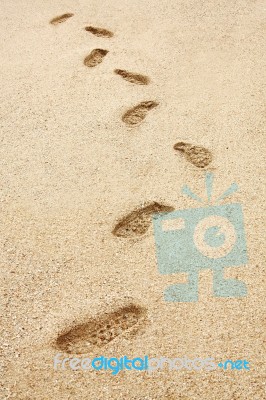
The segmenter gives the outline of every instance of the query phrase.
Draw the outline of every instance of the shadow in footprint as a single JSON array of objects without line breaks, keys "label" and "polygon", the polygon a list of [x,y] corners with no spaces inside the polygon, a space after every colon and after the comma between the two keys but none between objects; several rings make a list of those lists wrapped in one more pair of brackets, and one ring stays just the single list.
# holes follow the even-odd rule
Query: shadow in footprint
[{"label": "shadow in footprint", "polygon": [[132,108],[131,108],[124,113],[122,117],[122,121],[129,126],[135,126],[141,123],[145,118],[148,112],[149,111],[159,105],[160,104],[154,101],[146,101],[140,103]]},{"label": "shadow in footprint", "polygon": [[114,72],[116,74],[120,76],[127,81],[135,84],[144,85],[148,85],[150,81],[149,77],[147,77],[147,76],[135,73],[124,70],[119,69],[115,69]]},{"label": "shadow in footprint", "polygon": [[145,323],[147,315],[147,310],[144,308],[134,304],[130,304],[120,308],[111,312],[90,320],[85,323],[77,325],[73,327],[65,333],[60,334],[57,338],[55,345],[58,349],[64,352],[79,354],[85,353],[92,349],[92,347],[101,347],[109,343],[116,338],[134,329],[134,333],[136,333],[138,329],[141,329],[141,325]]},{"label": "shadow in footprint", "polygon": [[174,145],[174,149],[180,152],[184,153],[185,156],[187,160],[197,167],[202,168],[203,168],[208,165],[209,165],[212,160],[213,159],[212,154],[209,150],[201,146],[192,145],[188,143],[183,142],[179,142]]},{"label": "shadow in footprint", "polygon": [[98,49],[94,49],[84,60],[84,64],[88,67],[94,67],[101,63],[108,52],[108,50]]},{"label": "shadow in footprint", "polygon": [[133,238],[145,234],[148,230],[152,222],[152,215],[156,213],[161,213],[174,211],[174,207],[156,203],[158,202],[154,202],[146,206],[135,210],[130,213],[121,219],[115,227],[112,232],[116,237]]},{"label": "shadow in footprint", "polygon": [[106,29],[102,28],[98,28],[90,26],[86,27],[85,26],[85,30],[89,32],[98,37],[105,37],[110,38],[114,36],[113,32],[110,31]]},{"label": "shadow in footprint", "polygon": [[57,25],[64,22],[68,19],[74,16],[74,14],[72,13],[66,13],[64,14],[56,17],[51,20],[50,19],[50,24],[55,25]]}]

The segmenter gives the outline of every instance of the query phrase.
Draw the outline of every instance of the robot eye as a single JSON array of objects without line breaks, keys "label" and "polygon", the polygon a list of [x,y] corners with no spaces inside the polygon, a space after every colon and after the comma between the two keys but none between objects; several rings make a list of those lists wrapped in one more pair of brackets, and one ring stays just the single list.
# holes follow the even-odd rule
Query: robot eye
[{"label": "robot eye", "polygon": [[164,231],[168,231],[185,229],[185,220],[182,218],[174,218],[176,219],[164,220],[162,222],[162,230]]}]

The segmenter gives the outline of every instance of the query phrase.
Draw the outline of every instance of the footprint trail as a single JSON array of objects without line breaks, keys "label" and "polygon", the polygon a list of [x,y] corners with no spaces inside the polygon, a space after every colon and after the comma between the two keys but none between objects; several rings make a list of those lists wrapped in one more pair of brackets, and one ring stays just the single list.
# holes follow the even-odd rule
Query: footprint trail
[{"label": "footprint trail", "polygon": [[135,84],[144,85],[148,85],[150,81],[149,77],[147,77],[147,76],[135,73],[124,70],[119,69],[115,69],[114,72],[116,74],[120,76],[127,81]]},{"label": "footprint trail", "polygon": [[148,112],[149,111],[159,105],[160,104],[154,101],[146,101],[140,103],[132,108],[131,108],[124,113],[122,117],[122,120],[126,125],[131,126],[135,126],[141,123],[145,118]]},{"label": "footprint trail", "polygon": [[88,67],[94,67],[101,63],[108,52],[108,50],[100,49],[94,49],[84,60],[84,65]]},{"label": "footprint trail", "polygon": [[213,159],[212,154],[209,150],[201,146],[192,145],[188,143],[183,142],[179,142],[174,145],[174,149],[185,154],[186,159],[194,165],[199,168],[203,168],[211,163],[212,159]]},{"label": "footprint trail", "polygon": [[116,338],[124,334],[128,331],[132,331],[132,327],[134,329],[134,333],[136,333],[146,321],[147,311],[146,309],[135,304],[129,304],[129,305],[119,308],[111,312],[90,320],[85,323],[77,325],[73,327],[65,333],[60,334],[57,338],[55,345],[60,351],[69,353],[82,354],[92,350],[93,347],[101,347],[109,343]]},{"label": "footprint trail", "polygon": [[147,232],[152,222],[152,216],[154,213],[158,213],[174,211],[174,207],[156,203],[158,202],[154,202],[144,207],[142,207],[133,211],[121,219],[115,227],[112,232],[115,236],[119,237],[128,238],[133,238],[137,236],[141,236]]},{"label": "footprint trail", "polygon": [[74,14],[72,13],[66,13],[60,16],[58,16],[54,18],[50,21],[50,24],[55,25],[57,25],[64,22],[68,19],[74,16]]},{"label": "footprint trail", "polygon": [[90,26],[86,27],[85,26],[85,30],[93,34],[98,37],[105,37],[110,38],[114,36],[113,32],[110,31],[106,29],[102,28],[98,28]]}]

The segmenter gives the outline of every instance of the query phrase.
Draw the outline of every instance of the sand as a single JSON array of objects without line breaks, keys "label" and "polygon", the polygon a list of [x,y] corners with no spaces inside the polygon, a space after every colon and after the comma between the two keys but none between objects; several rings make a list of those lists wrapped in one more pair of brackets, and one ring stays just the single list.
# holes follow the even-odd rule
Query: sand
[{"label": "sand", "polygon": [[[60,1],[4,0],[1,6],[1,137],[0,173],[1,181],[1,381],[1,399],[130,399],[227,400],[246,399],[261,400],[265,397],[263,365],[265,351],[263,347],[265,299],[265,227],[265,138],[263,141],[265,63],[263,42],[265,7],[262,1],[246,0],[226,1],[166,0]],[[246,283],[249,295],[243,298],[216,298],[212,292],[212,271],[200,272],[199,301],[191,303],[164,302],[163,292],[167,285],[183,281],[179,274],[161,275],[156,261],[154,235],[148,215],[130,222],[129,235],[115,236],[114,229],[131,213],[155,202],[163,206],[178,209],[194,208],[199,204],[181,194],[182,185],[189,185],[198,195],[203,195],[206,170],[215,174],[214,196],[218,197],[233,182],[237,182],[240,190],[222,204],[238,202],[243,206],[249,258],[248,265],[226,268],[226,277],[236,277]],[[59,351],[55,342],[63,333],[82,334],[75,327],[91,321],[103,321],[125,311],[130,304],[145,312],[133,316],[131,321],[114,329],[115,338],[92,349],[88,356],[123,357],[213,357],[217,360],[245,359],[250,362],[251,370],[177,371],[140,372],[124,371],[113,377],[110,372],[54,370],[53,359]],[[172,148],[178,141],[207,149],[212,160],[205,168]],[[70,14],[58,20],[49,21],[64,14]],[[120,76],[114,70],[124,71]]]}]

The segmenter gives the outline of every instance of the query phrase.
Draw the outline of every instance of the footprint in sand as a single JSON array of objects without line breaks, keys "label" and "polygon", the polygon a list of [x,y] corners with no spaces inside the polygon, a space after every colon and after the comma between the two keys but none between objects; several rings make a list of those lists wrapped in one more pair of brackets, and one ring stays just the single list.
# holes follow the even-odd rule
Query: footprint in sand
[{"label": "footprint in sand", "polygon": [[76,325],[66,332],[59,335],[57,338],[55,345],[61,351],[69,353],[82,354],[92,350],[93,346],[99,348],[109,343],[116,338],[128,332],[132,332],[134,329],[134,334],[141,329],[142,324],[144,324],[147,319],[147,310],[144,308],[134,304],[129,304],[129,305],[119,308],[107,314],[101,315],[97,318],[94,318],[82,324]]},{"label": "footprint in sand", "polygon": [[73,17],[74,14],[72,13],[66,13],[60,16],[58,16],[54,18],[50,21],[50,24],[55,25],[57,25],[64,22],[68,19],[72,17]]},{"label": "footprint in sand", "polygon": [[202,168],[203,168],[208,165],[209,165],[212,160],[213,159],[212,154],[209,150],[201,146],[192,145],[188,143],[183,142],[179,142],[174,145],[174,149],[180,152],[184,153],[185,156],[187,160],[197,167]]},{"label": "footprint in sand", "polygon": [[94,49],[84,60],[84,64],[88,67],[94,67],[101,63],[108,52],[108,50],[100,49]]},{"label": "footprint in sand", "polygon": [[152,215],[155,213],[160,213],[174,211],[174,207],[156,203],[158,202],[154,202],[146,206],[135,210],[130,213],[121,219],[115,227],[112,232],[116,237],[133,238],[145,234],[148,230],[152,222]]},{"label": "footprint in sand", "polygon": [[106,29],[102,28],[98,28],[90,26],[86,27],[85,26],[85,30],[93,34],[98,37],[105,37],[110,38],[114,36],[113,32],[110,31]]},{"label": "footprint in sand", "polygon": [[120,76],[127,81],[135,84],[144,85],[148,85],[150,81],[149,77],[147,77],[147,76],[135,73],[124,70],[119,69],[115,69],[114,72],[116,74]]},{"label": "footprint in sand", "polygon": [[129,126],[135,126],[142,122],[145,118],[149,110],[153,109],[159,105],[160,104],[154,101],[146,101],[140,103],[132,108],[131,108],[124,113],[122,117],[122,121]]}]

